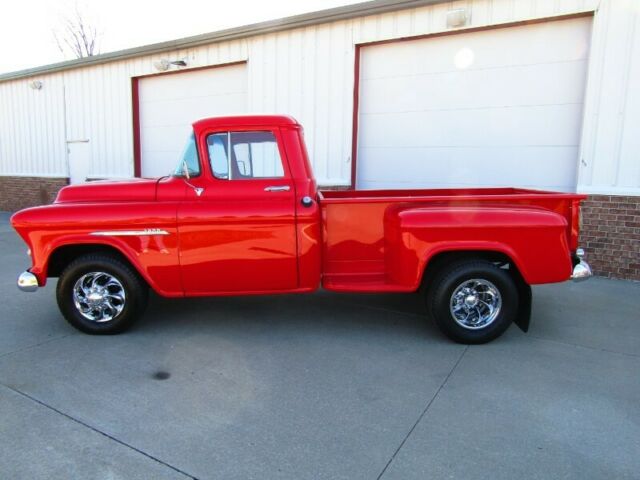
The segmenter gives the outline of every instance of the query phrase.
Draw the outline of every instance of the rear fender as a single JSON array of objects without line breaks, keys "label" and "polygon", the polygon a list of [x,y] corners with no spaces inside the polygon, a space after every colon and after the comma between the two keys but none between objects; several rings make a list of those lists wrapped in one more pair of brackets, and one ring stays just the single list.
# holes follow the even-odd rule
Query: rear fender
[{"label": "rear fender", "polygon": [[497,252],[509,258],[518,271],[526,285],[566,281],[570,276],[572,267],[566,232],[567,223],[564,217],[554,212],[533,207],[467,206],[453,206],[415,207],[399,205],[387,211],[385,217],[385,255],[386,268],[390,281],[417,289],[420,285],[423,273],[431,260],[437,255],[444,252],[484,251]]}]

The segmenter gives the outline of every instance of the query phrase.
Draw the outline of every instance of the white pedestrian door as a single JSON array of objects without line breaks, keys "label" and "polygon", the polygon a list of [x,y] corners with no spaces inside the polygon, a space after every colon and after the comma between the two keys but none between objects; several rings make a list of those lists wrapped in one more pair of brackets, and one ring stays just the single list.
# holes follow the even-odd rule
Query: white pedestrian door
[{"label": "white pedestrian door", "polygon": [[69,173],[69,180],[71,184],[85,182],[90,172],[91,156],[90,146],[88,140],[82,141],[67,141]]}]

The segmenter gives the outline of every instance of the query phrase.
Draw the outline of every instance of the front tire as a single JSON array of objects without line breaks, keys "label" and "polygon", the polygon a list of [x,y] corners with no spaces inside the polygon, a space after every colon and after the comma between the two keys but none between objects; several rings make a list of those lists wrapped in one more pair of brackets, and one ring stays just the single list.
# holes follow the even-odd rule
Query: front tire
[{"label": "front tire", "polygon": [[443,268],[435,275],[427,292],[426,300],[428,313],[442,332],[451,339],[459,343],[468,344],[480,344],[488,342],[502,335],[516,318],[518,310],[518,291],[515,281],[508,271],[484,260],[466,260]]},{"label": "front tire", "polygon": [[126,263],[114,256],[103,254],[90,254],[79,257],[69,264],[60,276],[57,287],[56,295],[59,308],[66,320],[75,328],[89,334],[118,334],[129,328],[137,318],[141,316],[146,307],[148,298],[148,287],[135,271]]}]

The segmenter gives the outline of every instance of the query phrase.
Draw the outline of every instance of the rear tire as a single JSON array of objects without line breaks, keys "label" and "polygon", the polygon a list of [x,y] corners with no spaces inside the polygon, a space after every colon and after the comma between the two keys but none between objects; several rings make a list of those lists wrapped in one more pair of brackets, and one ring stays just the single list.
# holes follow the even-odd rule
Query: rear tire
[{"label": "rear tire", "polygon": [[129,328],[137,318],[141,316],[146,308],[148,297],[148,287],[132,267],[115,256],[100,254],[88,254],[77,258],[67,266],[60,276],[57,286],[56,296],[59,309],[67,321],[78,330],[90,334],[118,334]]},{"label": "rear tire", "polygon": [[449,338],[459,343],[468,344],[480,344],[488,342],[502,335],[516,318],[518,310],[518,290],[515,282],[509,272],[485,260],[465,260],[442,268],[437,272],[427,290],[426,299],[428,313],[440,330]]}]

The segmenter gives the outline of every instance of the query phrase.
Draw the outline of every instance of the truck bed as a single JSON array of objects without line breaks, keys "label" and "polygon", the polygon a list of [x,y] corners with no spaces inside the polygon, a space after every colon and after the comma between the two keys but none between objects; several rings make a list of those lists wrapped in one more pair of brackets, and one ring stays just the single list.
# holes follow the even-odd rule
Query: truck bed
[{"label": "truck bed", "polygon": [[[415,282],[400,280],[393,270],[398,261],[396,247],[403,232],[399,232],[396,220],[400,212],[410,209],[425,211],[441,212],[440,218],[459,226],[463,224],[466,229],[486,226],[486,217],[491,214],[491,206],[496,209],[543,210],[554,212],[566,219],[566,240],[569,247],[575,249],[577,244],[578,204],[586,196],[578,194],[551,192],[517,188],[462,188],[458,189],[328,191],[319,191],[319,200],[322,211],[323,259],[323,286],[329,290],[342,291],[411,291],[416,289]],[[428,229],[429,225],[423,225],[422,230]],[[440,223],[439,228],[447,228]]]}]

